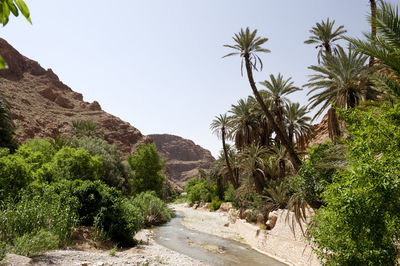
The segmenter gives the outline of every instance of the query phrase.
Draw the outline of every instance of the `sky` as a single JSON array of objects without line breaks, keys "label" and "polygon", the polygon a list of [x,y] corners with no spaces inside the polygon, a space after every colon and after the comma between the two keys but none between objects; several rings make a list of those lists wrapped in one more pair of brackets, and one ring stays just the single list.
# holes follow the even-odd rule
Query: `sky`
[{"label": "sky", "polygon": [[[255,73],[255,81],[264,81],[272,74],[282,73],[285,78],[292,77],[296,86],[302,87],[312,73],[307,67],[317,63],[317,51],[314,45],[307,45],[303,43],[310,36],[309,31],[316,23],[328,17],[335,20],[337,26],[344,25],[348,36],[362,37],[362,33],[370,30],[366,19],[370,8],[368,0],[209,0],[124,0],[116,1],[94,0],[25,0],[31,12],[32,26],[22,17],[12,17],[8,25],[1,29],[1,35],[22,54],[38,62],[45,68],[51,68],[65,84],[84,95],[84,100],[90,102],[97,100],[104,110],[128,122],[145,134],[173,134],[189,139],[209,150],[217,157],[222,146],[220,140],[210,131],[209,126],[215,116],[226,113],[238,100],[252,94],[246,76],[240,76],[240,57],[221,58],[230,51],[222,45],[233,43],[232,36],[242,28],[258,29],[258,34],[269,39],[265,46],[272,52],[261,56],[264,64],[263,72]],[[307,89],[291,95],[290,99],[307,105]],[[391,3],[398,5],[400,0],[390,0]]]}]

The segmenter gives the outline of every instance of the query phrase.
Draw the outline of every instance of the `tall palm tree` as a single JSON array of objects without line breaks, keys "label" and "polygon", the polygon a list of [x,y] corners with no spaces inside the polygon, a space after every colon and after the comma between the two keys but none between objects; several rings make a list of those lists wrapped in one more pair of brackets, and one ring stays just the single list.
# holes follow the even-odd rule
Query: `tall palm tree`
[{"label": "tall palm tree", "polygon": [[[371,22],[370,20],[371,28],[371,36],[372,38],[376,38],[376,10],[377,6],[376,4],[376,0],[369,0],[370,4],[371,16]],[[374,62],[374,58],[372,55],[370,58],[369,65],[370,67],[373,66]]]},{"label": "tall palm tree", "polygon": [[230,118],[229,125],[231,129],[228,136],[235,141],[235,145],[237,149],[242,150],[247,146],[256,141],[258,136],[258,123],[257,118],[252,112],[253,101],[249,98],[247,99],[240,99],[236,105],[232,105],[230,111],[231,115]]},{"label": "tall palm tree", "polygon": [[306,106],[301,106],[297,103],[288,102],[285,107],[286,113],[286,127],[288,131],[289,138],[294,142],[296,142],[298,147],[303,148],[300,143],[302,138],[307,135],[312,131],[312,127],[310,123],[311,118],[305,115],[309,112],[308,111]]},{"label": "tall palm tree", "polygon": [[265,186],[265,164],[264,160],[267,154],[268,150],[266,148],[256,145],[252,144],[247,147],[239,154],[240,158],[240,165],[244,175],[253,180],[256,192],[262,194],[263,190]]},{"label": "tall palm tree", "polygon": [[[282,131],[286,131],[284,124],[284,106],[288,99],[284,97],[296,91],[300,90],[300,88],[294,86],[294,82],[291,81],[291,77],[285,80],[280,72],[276,78],[272,73],[270,76],[270,81],[266,80],[259,83],[264,86],[265,86],[266,90],[266,94],[269,99],[271,99],[271,108],[275,116],[276,122],[280,127]],[[291,140],[290,135],[288,140]]]},{"label": "tall palm tree", "polygon": [[342,24],[334,30],[335,20],[331,21],[328,17],[325,23],[322,19],[321,23],[317,23],[310,31],[311,35],[308,40],[304,41],[305,44],[317,44],[316,49],[319,49],[318,56],[318,63],[320,63],[320,59],[324,54],[332,54],[334,42],[342,38],[342,35],[347,32],[344,28]]},{"label": "tall palm tree", "polygon": [[269,53],[269,50],[261,47],[268,39],[257,36],[257,30],[251,31],[247,26],[246,30],[241,29],[240,33],[236,33],[233,39],[235,43],[234,45],[223,45],[226,47],[234,49],[236,51],[223,56],[226,57],[235,55],[239,55],[242,59],[242,69],[244,59],[249,82],[254,95],[257,101],[260,105],[267,118],[269,123],[282,143],[287,148],[290,157],[297,170],[300,166],[301,162],[292,144],[286,135],[276,123],[272,114],[265,104],[258,90],[253,77],[253,69],[258,71],[257,62],[260,64],[260,69],[262,69],[262,62],[257,53]]},{"label": "tall palm tree", "polygon": [[366,94],[373,95],[376,90],[369,86],[368,77],[370,69],[367,69],[365,64],[368,58],[360,53],[350,50],[346,53],[344,49],[339,46],[337,55],[325,55],[323,65],[311,66],[308,68],[317,72],[310,76],[309,82],[303,86],[311,88],[308,95],[317,91],[319,92],[310,96],[310,108],[314,108],[321,104],[322,106],[313,118],[314,119],[323,113],[328,107],[332,106],[328,112],[328,126],[331,138],[334,143],[340,134],[339,125],[334,108],[337,107],[346,109],[356,107]]},{"label": "tall palm tree", "polygon": [[[258,136],[257,141],[258,144],[265,147],[269,147],[271,144],[271,137],[273,133],[273,130],[271,126],[268,121],[268,120],[260,106],[254,97],[250,96],[249,95],[249,99],[252,104],[251,114],[252,113],[255,117],[256,122],[257,120],[257,132]],[[271,103],[271,99],[269,99],[267,94],[266,91],[262,90],[260,92],[261,97],[262,97],[267,108],[270,108]]]},{"label": "tall palm tree", "polygon": [[[226,145],[226,149],[229,160],[230,166],[233,173],[233,177],[238,187],[240,186],[240,179],[239,181],[240,174],[240,170],[237,151],[231,145],[227,144]],[[222,150],[218,158],[221,162],[223,162],[220,166],[218,172],[218,174],[222,176],[224,180],[229,180],[230,173],[226,161],[226,157],[224,151]]]},{"label": "tall palm tree", "polygon": [[372,57],[379,59],[378,62],[385,67],[390,69],[389,73],[381,73],[373,77],[373,83],[384,90],[394,98],[400,99],[400,82],[399,84],[400,72],[400,21],[397,7],[395,7],[388,3],[381,1],[379,7],[375,9],[375,19],[371,15],[369,19],[376,29],[376,37],[372,34],[366,34],[367,41],[355,38],[346,38],[351,44],[353,49]]},{"label": "tall palm tree", "polygon": [[229,120],[226,114],[220,114],[220,115],[215,117],[215,118],[212,122],[210,127],[214,134],[215,134],[220,138],[222,139],[222,142],[225,160],[229,171],[229,179],[234,187],[237,188],[238,184],[234,178],[233,172],[231,167],[229,158],[227,150],[227,146],[225,140],[227,133],[227,128],[229,121]]}]

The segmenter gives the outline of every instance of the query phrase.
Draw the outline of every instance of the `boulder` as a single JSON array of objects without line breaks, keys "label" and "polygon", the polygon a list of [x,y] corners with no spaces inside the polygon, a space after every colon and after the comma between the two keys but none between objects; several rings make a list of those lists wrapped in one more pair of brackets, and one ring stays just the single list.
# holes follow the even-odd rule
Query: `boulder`
[{"label": "boulder", "polygon": [[89,106],[89,110],[94,111],[100,111],[102,110],[100,104],[96,101],[92,102]]},{"label": "boulder", "polygon": [[271,212],[270,214],[269,212],[268,220],[266,224],[266,229],[269,230],[273,229],[275,226],[276,222],[278,218],[278,216],[275,212]]},{"label": "boulder", "polygon": [[33,265],[32,259],[24,256],[13,254],[7,254],[5,258],[5,263],[0,265],[9,266],[16,265],[20,266],[24,266]]},{"label": "boulder", "polygon": [[195,204],[191,207],[194,209],[197,209],[199,206],[199,204]]},{"label": "boulder", "polygon": [[231,202],[225,202],[221,204],[219,210],[217,211],[222,212],[229,212],[232,208],[233,210],[233,206]]}]

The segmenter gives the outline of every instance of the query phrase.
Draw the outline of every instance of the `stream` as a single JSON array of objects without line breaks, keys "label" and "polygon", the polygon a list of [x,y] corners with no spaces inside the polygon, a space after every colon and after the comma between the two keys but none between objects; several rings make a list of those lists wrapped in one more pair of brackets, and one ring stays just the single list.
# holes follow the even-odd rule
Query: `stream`
[{"label": "stream", "polygon": [[191,230],[182,225],[181,222],[184,217],[181,213],[178,212],[176,217],[174,218],[167,224],[160,226],[154,230],[156,242],[168,248],[176,251],[208,264],[213,265],[269,265],[273,266],[282,265],[286,265],[252,249],[248,246],[239,242]]}]

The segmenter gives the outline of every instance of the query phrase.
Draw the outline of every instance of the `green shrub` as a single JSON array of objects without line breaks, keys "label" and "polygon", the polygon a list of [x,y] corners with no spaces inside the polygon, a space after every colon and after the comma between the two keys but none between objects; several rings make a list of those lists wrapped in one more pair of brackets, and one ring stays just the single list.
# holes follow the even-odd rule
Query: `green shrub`
[{"label": "green shrub", "polygon": [[88,120],[74,120],[76,121],[72,121],[71,130],[71,134],[78,137],[87,136],[98,136],[99,134],[97,129],[97,125],[92,121]]},{"label": "green shrub", "polygon": [[55,180],[66,179],[72,180],[76,179],[87,180],[95,180],[100,179],[104,172],[101,156],[93,156],[86,150],[82,148],[76,149],[65,146],[56,153],[53,158],[51,164],[49,168],[56,177]]},{"label": "green shrub", "polygon": [[205,179],[201,178],[199,179],[194,178],[190,179],[185,187],[185,191],[187,192],[187,197],[189,201],[193,203],[204,202],[211,202],[212,198],[214,198],[217,194],[217,186],[210,183]]},{"label": "green shrub", "polygon": [[10,150],[8,148],[4,148],[0,147],[0,157],[2,157],[6,156],[10,154]]},{"label": "green shrub", "polygon": [[16,154],[23,158],[30,165],[32,170],[34,171],[40,168],[43,164],[51,161],[56,152],[56,150],[50,140],[46,139],[35,139],[26,142],[20,146],[16,152]]},{"label": "green shrub", "polygon": [[133,199],[132,204],[140,209],[145,221],[145,225],[147,226],[158,225],[170,221],[174,214],[172,210],[168,208],[168,206],[160,199],[156,196],[155,192],[151,192],[147,191],[148,192],[143,192],[138,195]]},{"label": "green shrub", "polygon": [[31,257],[37,255],[45,251],[57,249],[59,246],[59,241],[58,236],[48,231],[42,229],[38,232],[27,233],[21,236],[14,239],[12,248],[10,251],[16,254]]},{"label": "green shrub", "polygon": [[380,109],[373,109],[365,111],[355,110],[344,115],[351,141],[347,142],[349,167],[340,173],[333,184],[329,185],[323,195],[323,200],[327,204],[318,210],[313,220],[316,227],[311,227],[310,232],[317,247],[316,253],[323,262],[328,265],[396,265],[398,261],[398,247],[400,215],[400,107],[391,108],[384,107]]},{"label": "green shrub", "polygon": [[215,196],[212,200],[210,205],[210,209],[211,211],[215,211],[218,210],[222,202],[219,200],[218,196]]},{"label": "green shrub", "polygon": [[76,148],[83,148],[89,152],[93,156],[98,155],[102,156],[102,161],[103,165],[104,173],[101,177],[101,180],[108,185],[120,189],[124,195],[129,195],[132,191],[132,186],[131,181],[132,177],[130,174],[130,169],[124,166],[121,159],[122,155],[115,145],[112,145],[100,138],[96,137],[83,136],[79,138],[72,138],[70,146]]},{"label": "green shrub", "polygon": [[326,143],[317,145],[312,147],[308,150],[309,154],[309,158],[303,163],[297,175],[291,179],[290,184],[292,190],[299,194],[312,208],[319,208],[323,204],[322,199],[322,194],[327,186],[332,183],[333,177],[337,171],[331,167],[321,166],[320,163],[334,152],[334,148],[332,143],[328,142]]},{"label": "green shrub", "polygon": [[232,184],[229,184],[227,189],[225,190],[224,195],[224,200],[227,202],[232,202],[232,204],[236,207],[238,206],[237,201],[236,192]]},{"label": "green shrub", "polygon": [[18,145],[16,139],[15,141],[14,134],[15,126],[11,117],[10,106],[4,95],[0,92],[0,147],[4,147],[10,149],[11,152],[14,152]]},{"label": "green shrub", "polygon": [[147,191],[155,191],[157,195],[161,195],[162,186],[165,178],[161,171],[164,166],[164,161],[160,157],[157,151],[155,143],[141,145],[139,148],[138,148],[135,155],[129,156],[127,160],[129,164],[134,172],[133,180],[132,180],[135,193],[139,193]]},{"label": "green shrub", "polygon": [[23,192],[18,202],[10,200],[3,203],[0,208],[0,242],[4,242],[13,245],[20,240],[35,236],[42,230],[46,231],[57,237],[57,245],[62,246],[68,243],[71,238],[73,228],[77,223],[76,215],[70,205],[73,204],[63,204],[62,198],[50,188],[46,186],[32,192]]},{"label": "green shrub", "polygon": [[0,157],[0,201],[5,199],[8,197],[17,197],[20,190],[28,185],[33,179],[31,171],[29,166],[21,157],[14,155],[9,155],[4,157]]},{"label": "green shrub", "polygon": [[56,191],[65,198],[76,198],[78,202],[76,210],[81,225],[92,226],[96,226],[103,234],[103,236],[117,242],[119,246],[131,246],[135,244],[133,240],[133,234],[140,230],[143,225],[143,218],[139,210],[122,197],[122,193],[115,188],[109,187],[100,181],[84,181],[80,180],[70,181],[66,180],[54,185]]}]

